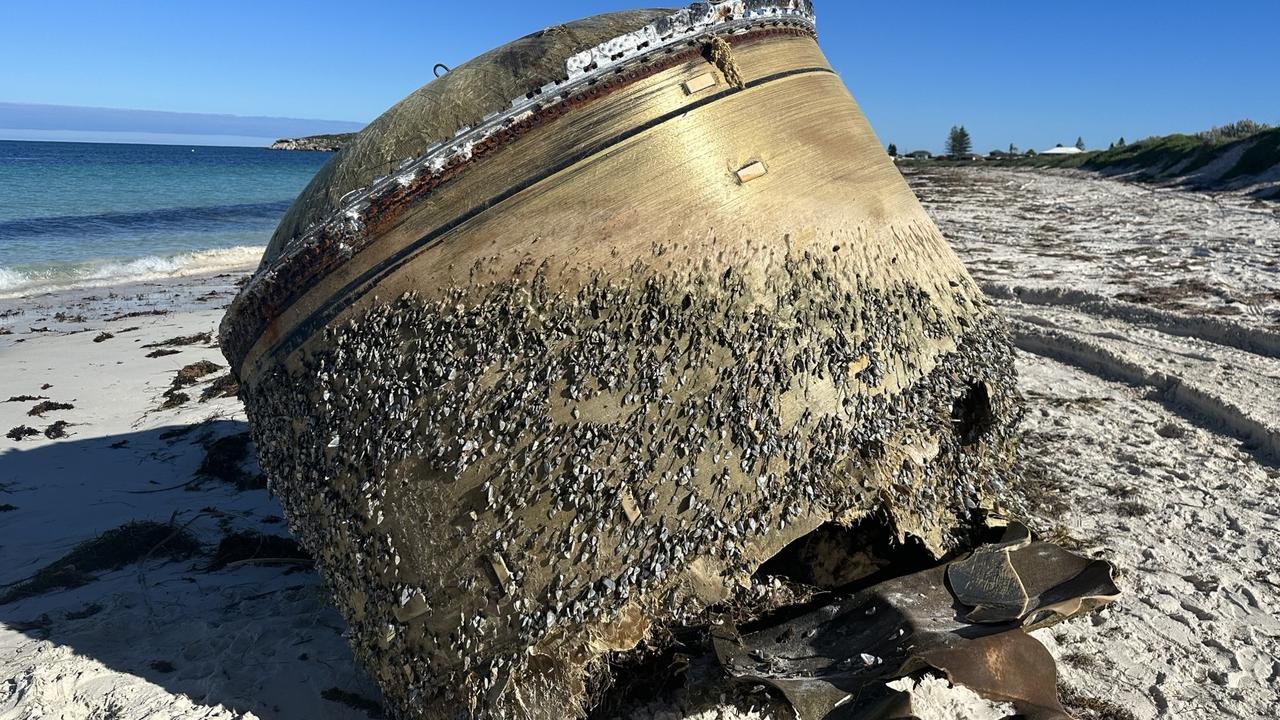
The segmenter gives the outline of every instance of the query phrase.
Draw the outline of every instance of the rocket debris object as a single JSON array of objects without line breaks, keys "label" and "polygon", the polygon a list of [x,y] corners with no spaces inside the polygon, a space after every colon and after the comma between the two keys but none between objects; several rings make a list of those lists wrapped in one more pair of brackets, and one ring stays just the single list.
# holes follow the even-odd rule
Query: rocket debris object
[{"label": "rocket debris object", "polygon": [[301,542],[312,552],[352,630],[354,652],[383,688],[388,707],[400,717],[564,717],[584,713],[607,654],[631,650],[665,624],[706,622],[710,609],[738,595],[762,562],[818,527],[876,516],[941,556],[1005,483],[1015,396],[1012,356],[1003,325],[913,196],[817,45],[809,2],[746,0],[604,15],[542,30],[452,69],[377,118],[324,167],[288,211],[256,272],[221,325],[222,344],[240,379],[263,466]]}]

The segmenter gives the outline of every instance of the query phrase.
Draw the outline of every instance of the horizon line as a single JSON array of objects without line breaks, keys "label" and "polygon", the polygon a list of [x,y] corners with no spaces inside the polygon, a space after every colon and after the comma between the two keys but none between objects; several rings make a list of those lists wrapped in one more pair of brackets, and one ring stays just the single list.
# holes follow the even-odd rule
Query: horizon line
[{"label": "horizon line", "polygon": [[103,111],[110,112],[129,112],[228,118],[251,120],[284,120],[329,123],[368,124],[368,121],[328,118],[300,117],[284,115],[244,114],[221,112],[188,111],[130,107],[117,107],[93,105],[82,105],[40,102],[31,102],[8,100],[0,100],[0,108],[7,106],[14,107],[48,108]]},{"label": "horizon line", "polygon": [[[282,138],[212,134],[199,134],[128,132],[102,131],[87,137],[15,137],[14,133],[21,132],[58,134],[56,133],[80,134],[81,131],[30,130],[7,128],[0,128],[0,142],[27,143],[90,144],[159,146],[168,147],[181,146],[214,148],[235,148],[270,149],[271,144]],[[216,141],[225,138],[228,142]]]}]

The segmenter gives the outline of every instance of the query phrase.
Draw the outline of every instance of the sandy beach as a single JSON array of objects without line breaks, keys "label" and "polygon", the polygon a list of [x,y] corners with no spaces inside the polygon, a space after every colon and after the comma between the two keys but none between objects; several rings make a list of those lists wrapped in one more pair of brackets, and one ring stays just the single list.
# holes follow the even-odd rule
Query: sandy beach
[{"label": "sandy beach", "polygon": [[[83,586],[42,593],[0,605],[0,716],[11,718],[365,717],[358,705],[378,695],[355,666],[342,636],[343,625],[307,562],[276,556],[280,549],[266,540],[219,558],[219,546],[228,538],[275,538],[289,535],[278,508],[261,484],[238,401],[220,396],[226,365],[211,338],[240,273],[137,286],[62,293],[0,303],[9,334],[0,338],[1,398],[32,396],[71,407],[29,415],[42,400],[0,402],[4,428],[30,427],[39,433],[18,441],[5,438],[0,465],[0,581],[8,591],[83,542],[135,521],[161,525],[160,539],[182,532],[135,562],[92,571]],[[180,369],[208,362],[220,367],[182,387],[186,402],[167,396]],[[47,438],[56,425],[66,437]]]},{"label": "sandy beach", "polygon": [[[1275,559],[1280,547],[1280,220],[1276,207],[1233,196],[1209,196],[1078,176],[983,169],[909,170],[908,180],[974,275],[1010,320],[1026,407],[1021,461],[1033,487],[1025,500],[1026,520],[1042,533],[1120,567],[1124,599],[1098,613],[1036,634],[1058,658],[1064,699],[1079,718],[1268,718],[1280,702],[1280,576]],[[297,550],[257,467],[245,419],[216,342],[217,323],[248,267],[209,276],[0,300],[0,466],[0,718],[380,718],[379,691],[356,666],[321,581]],[[757,695],[730,699],[691,694],[635,710],[632,716],[654,718],[787,717]]]}]

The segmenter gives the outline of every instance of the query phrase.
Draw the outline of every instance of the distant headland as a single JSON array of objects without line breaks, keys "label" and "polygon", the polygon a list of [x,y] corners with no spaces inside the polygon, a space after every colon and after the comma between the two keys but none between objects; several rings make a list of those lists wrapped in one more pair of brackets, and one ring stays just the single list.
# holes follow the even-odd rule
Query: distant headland
[{"label": "distant headland", "polygon": [[356,133],[336,133],[294,138],[277,139],[269,148],[275,150],[335,152],[352,139]]}]

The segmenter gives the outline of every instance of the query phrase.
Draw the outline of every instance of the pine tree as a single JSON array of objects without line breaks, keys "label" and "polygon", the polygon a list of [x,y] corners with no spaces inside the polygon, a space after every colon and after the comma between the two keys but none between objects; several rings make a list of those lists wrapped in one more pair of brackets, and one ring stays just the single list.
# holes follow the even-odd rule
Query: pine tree
[{"label": "pine tree", "polygon": [[972,144],[970,135],[964,126],[954,126],[950,131],[946,147],[948,155],[957,158],[967,155],[971,152]]},{"label": "pine tree", "polygon": [[887,150],[889,157],[898,157],[898,150],[896,144],[890,143]]},{"label": "pine tree", "polygon": [[1126,142],[1124,138],[1125,137],[1121,137],[1116,144],[1116,146],[1122,148],[1126,146]]},{"label": "pine tree", "polygon": [[1082,137],[1078,137],[1074,147],[1082,151],[1086,150],[1086,146],[1084,142]]}]

